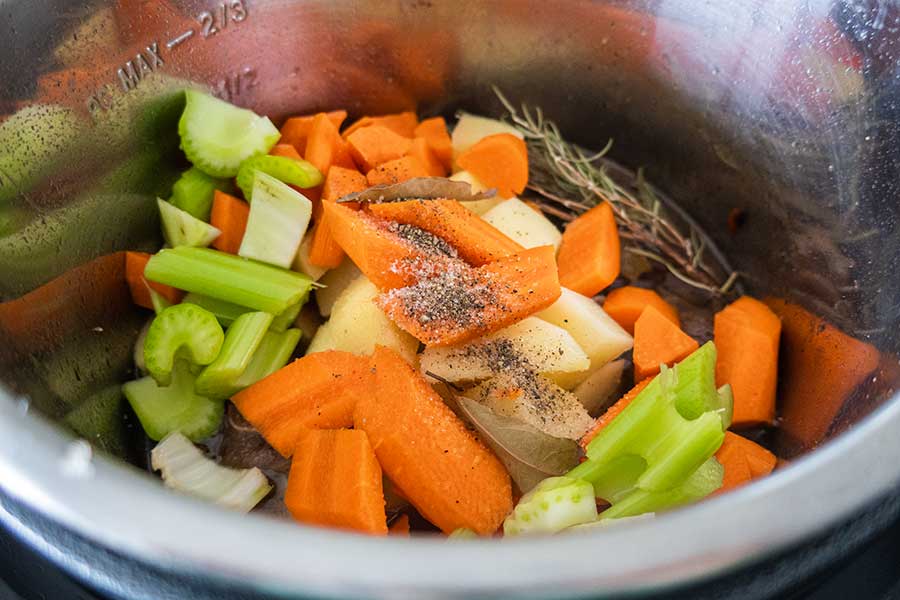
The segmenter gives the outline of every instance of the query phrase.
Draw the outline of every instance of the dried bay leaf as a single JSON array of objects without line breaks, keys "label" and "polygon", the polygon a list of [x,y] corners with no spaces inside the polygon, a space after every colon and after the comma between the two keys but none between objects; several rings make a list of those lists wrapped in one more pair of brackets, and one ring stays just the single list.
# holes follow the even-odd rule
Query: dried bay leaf
[{"label": "dried bay leaf", "polygon": [[441,177],[422,177],[410,179],[401,183],[377,185],[362,191],[347,195],[339,199],[338,203],[353,202],[382,203],[416,199],[454,199],[460,201],[471,201],[487,199],[493,197],[497,192],[493,189],[478,193],[473,193],[470,185],[466,182],[456,181]]}]

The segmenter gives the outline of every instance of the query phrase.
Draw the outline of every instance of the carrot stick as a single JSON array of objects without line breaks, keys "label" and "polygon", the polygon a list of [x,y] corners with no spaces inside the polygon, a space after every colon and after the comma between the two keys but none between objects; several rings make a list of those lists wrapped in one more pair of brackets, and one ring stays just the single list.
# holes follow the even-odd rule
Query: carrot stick
[{"label": "carrot stick", "polygon": [[[315,115],[288,118],[281,129],[281,135],[280,144],[291,144],[301,156],[305,154],[307,142]],[[325,113],[334,125],[338,130],[347,116],[347,112],[343,110],[339,110]]]},{"label": "carrot stick", "polygon": [[447,129],[446,123],[443,117],[437,117],[424,120],[414,129],[414,137],[419,138],[424,138],[431,150],[448,172],[452,169],[452,163],[453,151],[451,138]]},{"label": "carrot stick", "polygon": [[613,405],[608,408],[604,414],[597,418],[594,427],[583,436],[579,442],[582,448],[586,449],[588,445],[600,432],[604,428],[629,405],[652,380],[652,377],[648,377],[637,384]]},{"label": "carrot stick", "polygon": [[494,533],[512,507],[511,484],[508,474],[497,458],[474,437],[425,380],[397,352],[378,346],[372,358],[373,383],[367,396],[358,402],[354,415],[354,426],[367,434],[384,472],[402,493],[423,516],[446,533],[465,526],[483,535]]},{"label": "carrot stick", "polygon": [[[331,234],[328,217],[323,210],[312,234],[312,241],[309,253],[309,259],[312,265],[328,268],[335,268],[341,264],[345,254],[343,250]],[[354,169],[348,169],[334,165],[329,171],[324,183],[321,201],[333,203],[345,195],[364,190],[367,186],[366,177]]]},{"label": "carrot stick", "polygon": [[143,275],[145,267],[151,256],[147,253],[127,251],[125,255],[125,277],[130,290],[133,302],[139,306],[150,309],[154,309],[149,289],[151,288],[162,296],[169,302],[173,304],[180,302],[184,294],[182,291],[170,286],[146,280]]},{"label": "carrot stick", "polygon": [[414,137],[414,133],[418,120],[415,113],[410,111],[400,113],[378,116],[367,116],[363,117],[348,127],[343,133],[345,140],[356,131],[363,128],[373,126],[381,126],[386,128],[401,136],[408,138]]},{"label": "carrot stick", "polygon": [[426,139],[422,138],[415,138],[410,149],[407,154],[416,158],[425,166],[426,170],[430,176],[439,177],[443,177],[447,176],[447,171],[443,165],[430,148]]},{"label": "carrot stick", "polygon": [[849,336],[817,316],[796,305],[777,298],[768,298],[763,302],[782,319],[782,384],[779,395],[783,431],[804,447],[813,447],[823,439],[845,402],[856,388],[868,380],[879,365],[881,353],[871,345]]},{"label": "carrot stick", "polygon": [[635,382],[641,381],[659,373],[661,363],[670,366],[686,357],[699,347],[698,343],[684,332],[652,305],[648,305],[635,323],[634,338],[633,360],[635,369]]},{"label": "carrot stick", "polygon": [[425,230],[441,238],[455,248],[461,258],[474,265],[479,266],[524,250],[524,248],[455,200],[411,200],[408,201],[372,204],[369,210],[375,215],[395,222],[412,225]]},{"label": "carrot stick", "polygon": [[223,252],[237,254],[240,248],[249,216],[249,204],[233,196],[217,190],[215,194],[210,219],[210,224],[222,232],[212,243],[213,247]]},{"label": "carrot stick", "polygon": [[397,134],[383,126],[375,125],[359,129],[346,138],[346,142],[355,164],[364,172],[368,172],[379,165],[402,157],[408,153],[412,147],[412,140]]},{"label": "carrot stick", "polygon": [[607,295],[603,305],[604,311],[629,333],[634,335],[634,325],[646,306],[652,305],[675,325],[680,327],[680,321],[679,314],[676,308],[667,302],[656,291],[632,286],[626,286],[612,291]]},{"label": "carrot stick", "polygon": [[559,298],[561,290],[555,266],[553,246],[540,246],[505,257],[477,268],[451,263],[438,272],[440,276],[407,288],[399,289],[380,295],[376,302],[396,324],[427,345],[443,346],[459,343],[499,330],[549,306]]},{"label": "carrot stick", "polygon": [[400,183],[407,180],[419,177],[428,177],[428,172],[425,166],[416,158],[412,156],[406,156],[383,163],[371,170],[367,174],[367,180],[370,186],[385,184],[391,184]]},{"label": "carrot stick", "polygon": [[718,353],[716,372],[717,385],[731,384],[734,400],[734,410],[733,425],[738,427],[774,423],[775,405],[781,323],[778,317],[760,301],[744,296],[716,314],[714,320],[714,339]]},{"label": "carrot stick", "polygon": [[568,225],[563,234],[558,257],[560,280],[563,286],[589,297],[596,295],[611,284],[620,274],[620,242],[613,212],[609,204],[604,202],[580,216]]},{"label": "carrot stick", "polygon": [[320,429],[347,427],[351,425],[354,406],[359,397],[370,393],[371,384],[367,358],[340,351],[326,351],[308,355],[293,362],[235,395],[232,401],[244,417],[260,432],[267,442],[285,457],[290,457],[303,430],[311,428]]},{"label": "carrot stick", "polygon": [[776,456],[767,449],[752,441],[731,432],[726,432],[723,444],[717,452],[716,457],[725,468],[725,474],[722,488],[719,492],[736,487],[753,479],[767,475],[773,471],[777,462]]},{"label": "carrot stick", "polygon": [[285,504],[294,518],[303,523],[347,529],[378,535],[386,535],[387,531],[381,469],[365,433],[357,430],[306,430],[300,435],[290,472],[285,497]]},{"label": "carrot stick", "polygon": [[504,198],[510,198],[522,193],[528,181],[528,160],[527,149],[523,140],[511,134],[504,133],[487,136],[457,157],[457,163],[461,169],[469,172],[488,187],[497,189],[499,195]]},{"label": "carrot stick", "polygon": [[389,534],[402,537],[410,537],[410,524],[408,515],[402,513],[389,528]]}]

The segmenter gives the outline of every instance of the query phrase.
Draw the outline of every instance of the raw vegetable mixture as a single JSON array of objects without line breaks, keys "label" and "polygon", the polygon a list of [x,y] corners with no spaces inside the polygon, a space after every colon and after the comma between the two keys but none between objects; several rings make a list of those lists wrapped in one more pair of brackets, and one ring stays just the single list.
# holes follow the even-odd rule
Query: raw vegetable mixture
[{"label": "raw vegetable mixture", "polygon": [[[774,454],[729,429],[773,425],[781,321],[767,304],[747,296],[728,300],[714,286],[696,285],[724,307],[713,316],[709,296],[698,313],[713,324],[712,336],[682,330],[684,306],[651,276],[653,263],[624,260],[622,242],[649,243],[621,206],[606,200],[584,208],[562,231],[534,202],[519,199],[529,184],[529,143],[536,135],[521,118],[513,124],[462,113],[451,131],[442,117],[420,120],[413,112],[361,118],[345,128],[343,110],[287,119],[279,132],[269,119],[190,89],[178,130],[190,167],[158,205],[166,247],[154,255],[127,253],[127,277],[135,304],[156,312],[135,347],[135,365],[143,376],[122,388],[154,447],[151,462],[168,486],[243,512],[275,502],[299,522],[383,535],[433,529],[455,537],[552,533],[665,511],[741,485],[774,470]],[[238,470],[216,460],[236,435],[257,439],[257,463]],[[288,473],[286,488],[273,492],[278,470]]]}]

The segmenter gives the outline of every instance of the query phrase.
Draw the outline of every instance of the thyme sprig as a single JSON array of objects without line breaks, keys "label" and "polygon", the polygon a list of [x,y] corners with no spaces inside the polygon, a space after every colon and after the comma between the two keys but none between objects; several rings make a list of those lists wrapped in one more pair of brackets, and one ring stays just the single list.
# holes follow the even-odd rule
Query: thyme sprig
[{"label": "thyme sprig", "polygon": [[705,236],[691,223],[675,224],[639,169],[632,186],[621,185],[609,172],[614,165],[606,157],[612,146],[612,139],[601,151],[591,154],[565,139],[554,122],[545,118],[541,109],[523,104],[518,110],[495,86],[494,91],[507,110],[509,120],[524,135],[529,151],[529,190],[537,195],[542,209],[562,220],[569,221],[601,202],[607,201],[614,211],[625,250],[658,263],[684,283],[717,295],[728,294],[739,276],[735,271],[729,274],[709,261],[705,245]]}]

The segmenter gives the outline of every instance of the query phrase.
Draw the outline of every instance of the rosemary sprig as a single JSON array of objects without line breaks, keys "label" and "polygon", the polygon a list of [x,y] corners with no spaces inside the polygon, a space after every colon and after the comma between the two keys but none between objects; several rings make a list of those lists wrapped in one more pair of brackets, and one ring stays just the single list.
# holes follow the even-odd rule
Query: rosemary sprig
[{"label": "rosemary sprig", "polygon": [[673,222],[639,169],[632,189],[619,183],[608,171],[612,165],[606,157],[612,146],[612,140],[599,152],[589,155],[580,147],[565,140],[555,123],[545,118],[540,108],[531,108],[523,103],[518,111],[495,86],[494,91],[508,112],[509,121],[524,135],[529,151],[530,171],[528,189],[537,195],[543,211],[569,222],[602,201],[607,201],[614,211],[625,250],[658,263],[684,283],[717,295],[728,294],[738,278],[736,271],[728,274],[708,261],[705,252],[705,237],[689,222],[680,227]]}]

